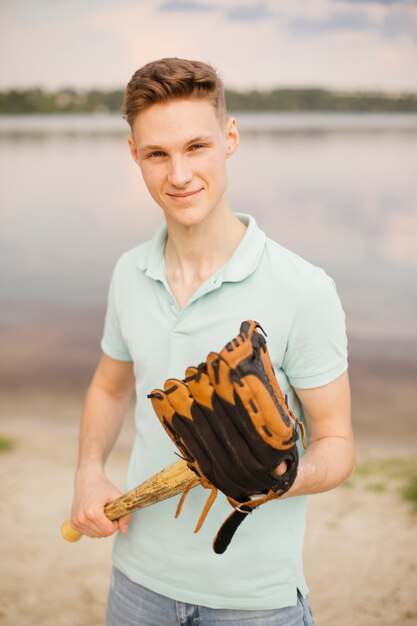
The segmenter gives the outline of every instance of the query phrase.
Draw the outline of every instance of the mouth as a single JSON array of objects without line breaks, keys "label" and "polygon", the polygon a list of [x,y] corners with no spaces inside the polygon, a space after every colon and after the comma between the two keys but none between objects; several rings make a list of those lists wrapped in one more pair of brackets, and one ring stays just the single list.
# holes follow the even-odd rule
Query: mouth
[{"label": "mouth", "polygon": [[195,196],[204,188],[200,188],[200,189],[182,193],[167,193],[168,196],[176,200],[184,200]]}]

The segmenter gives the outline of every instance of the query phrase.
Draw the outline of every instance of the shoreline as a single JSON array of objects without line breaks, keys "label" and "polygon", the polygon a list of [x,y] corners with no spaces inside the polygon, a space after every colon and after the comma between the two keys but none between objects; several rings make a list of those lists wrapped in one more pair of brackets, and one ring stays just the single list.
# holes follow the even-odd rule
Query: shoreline
[{"label": "shoreline", "polygon": [[[63,334],[60,326],[37,329],[39,333],[23,332],[19,341],[12,331],[5,339],[5,357],[0,364],[0,398],[1,404],[0,415],[18,417],[29,416],[38,419],[52,411],[58,421],[79,419],[84,396],[100,355],[99,340],[101,328],[93,327],[94,316],[82,326],[76,318],[69,330],[76,326],[80,329],[75,337],[71,332]],[[359,449],[371,455],[374,447],[386,453],[397,455],[417,450],[417,341],[379,340],[362,341],[351,339],[349,345],[349,371],[352,393],[352,411],[355,436]]]}]

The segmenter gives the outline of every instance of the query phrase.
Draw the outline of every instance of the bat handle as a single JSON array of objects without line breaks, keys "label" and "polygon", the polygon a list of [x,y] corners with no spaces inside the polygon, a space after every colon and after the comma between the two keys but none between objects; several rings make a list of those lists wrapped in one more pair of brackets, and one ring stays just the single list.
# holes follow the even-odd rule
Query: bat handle
[{"label": "bat handle", "polygon": [[80,531],[75,530],[71,525],[69,521],[66,521],[62,524],[61,529],[61,534],[63,538],[64,539],[69,542],[76,542],[80,540],[83,535]]}]

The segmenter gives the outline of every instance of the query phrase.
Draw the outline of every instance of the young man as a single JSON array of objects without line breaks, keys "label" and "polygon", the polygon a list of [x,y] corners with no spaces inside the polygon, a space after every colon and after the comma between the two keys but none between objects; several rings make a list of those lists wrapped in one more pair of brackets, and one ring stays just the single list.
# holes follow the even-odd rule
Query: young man
[{"label": "young man", "polygon": [[[103,354],[88,391],[82,418],[72,526],[91,537],[105,537],[117,532],[114,551],[114,568],[107,615],[108,625],[230,624],[299,625],[313,624],[306,597],[308,590],[303,576],[302,557],[306,496],[333,488],[352,472],[354,456],[351,426],[344,315],[332,281],[325,273],[267,238],[251,216],[232,213],[228,204],[226,162],[238,145],[239,137],[235,119],[227,115],[222,84],[214,69],[203,63],[177,59],[161,59],[136,71],[125,92],[124,112],[131,129],[128,145],[153,199],[163,209],[165,224],[151,240],[122,255],[112,275],[102,347]],[[121,494],[107,479],[103,467],[118,434],[132,393],[136,389],[136,436],[128,470],[128,490],[175,460],[174,447],[155,416],[146,394],[170,377],[183,378],[186,367],[202,362],[210,351],[219,349],[237,333],[244,319],[256,319],[268,333],[268,346],[278,380],[293,412],[307,421],[309,447],[300,462],[297,480],[286,496],[260,507],[240,528],[224,555],[213,554],[211,540],[231,509],[225,498],[218,497],[200,533],[192,534],[207,495],[203,488],[191,491],[180,517],[173,519],[177,498],[167,500],[112,523],[103,514],[103,505]]]}]

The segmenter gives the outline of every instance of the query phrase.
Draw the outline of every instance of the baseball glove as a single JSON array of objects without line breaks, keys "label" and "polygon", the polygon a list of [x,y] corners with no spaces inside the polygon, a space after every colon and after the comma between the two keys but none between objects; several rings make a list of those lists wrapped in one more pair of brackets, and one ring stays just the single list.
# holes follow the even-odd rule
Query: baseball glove
[{"label": "baseball glove", "polygon": [[[296,477],[298,465],[298,421],[291,412],[277,382],[267,348],[264,331],[256,321],[244,321],[240,327],[240,333],[218,353],[210,352],[206,361],[195,367],[188,367],[183,380],[171,378],[164,383],[164,390],[154,389],[149,395],[155,412],[166,431],[179,450],[181,456],[196,475],[195,481],[191,482],[183,493],[177,509],[176,518],[180,512],[187,493],[197,483],[212,490],[194,532],[200,529],[219,489],[224,494],[235,511],[225,520],[212,544],[216,553],[224,553],[238,526],[248,514],[265,502],[278,498],[290,488]],[[286,464],[285,474],[279,475],[274,471],[283,460]]]}]

